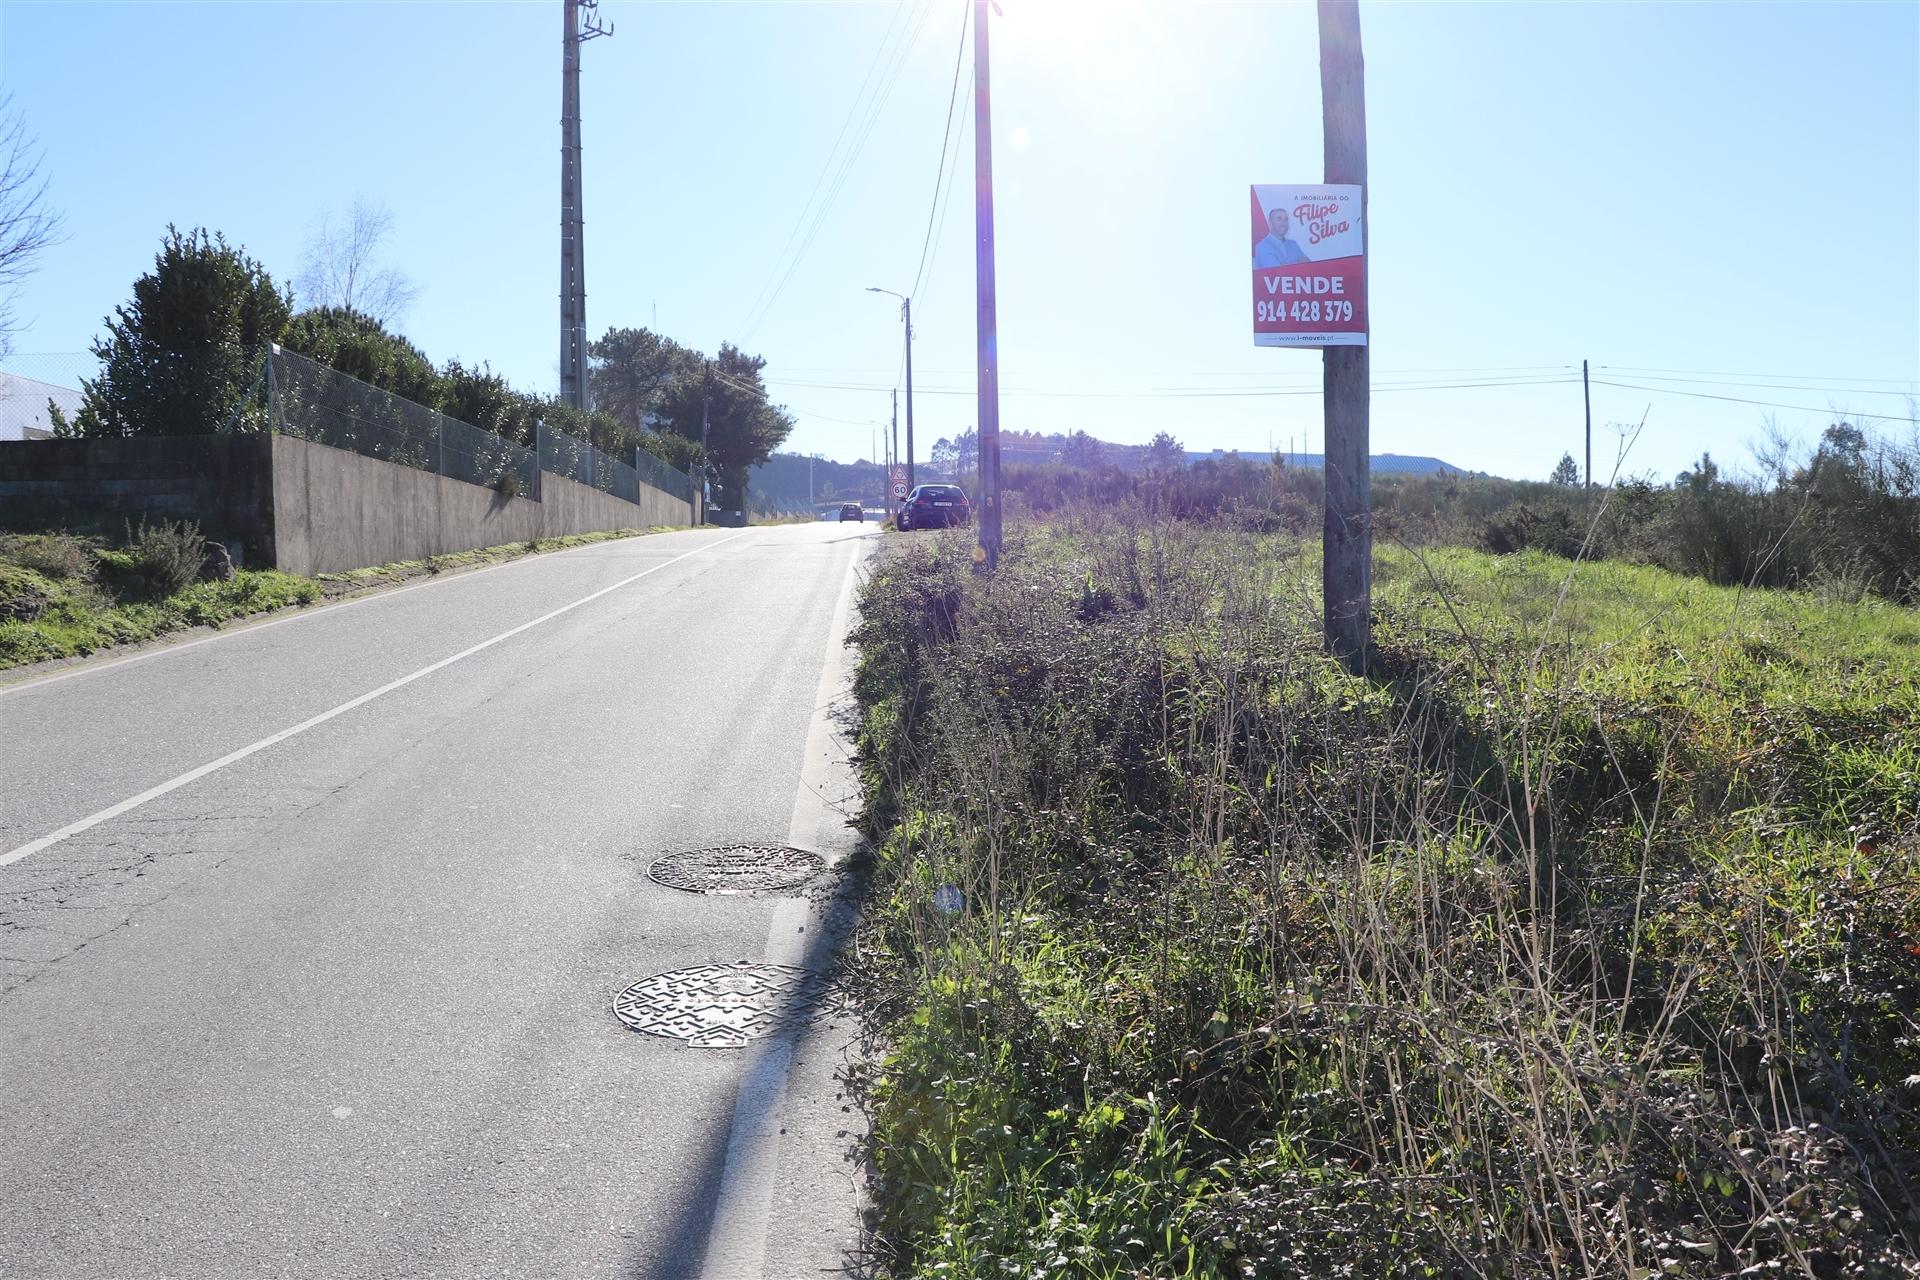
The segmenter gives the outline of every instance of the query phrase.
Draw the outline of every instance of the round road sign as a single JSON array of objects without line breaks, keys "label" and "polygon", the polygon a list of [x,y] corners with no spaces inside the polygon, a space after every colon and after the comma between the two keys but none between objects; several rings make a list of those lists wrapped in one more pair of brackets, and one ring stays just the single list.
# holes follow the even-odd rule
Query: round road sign
[{"label": "round road sign", "polygon": [[895,481],[892,487],[892,496],[896,499],[904,499],[907,495],[908,490],[904,481]]}]

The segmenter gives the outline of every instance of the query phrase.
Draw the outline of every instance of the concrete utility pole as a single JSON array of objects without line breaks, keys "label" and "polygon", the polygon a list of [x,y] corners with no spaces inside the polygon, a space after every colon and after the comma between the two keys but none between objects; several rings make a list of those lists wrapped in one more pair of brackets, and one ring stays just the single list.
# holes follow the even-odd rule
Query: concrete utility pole
[{"label": "concrete utility pole", "polygon": [[974,0],[973,29],[975,56],[976,228],[978,443],[980,480],[978,559],[990,573],[996,568],[1002,539],[1002,516],[997,372],[998,368],[992,169],[989,40],[989,5],[993,0]]},{"label": "concrete utility pole", "polygon": [[1591,450],[1591,409],[1590,386],[1588,376],[1588,361],[1584,358],[1582,363],[1583,385],[1583,395],[1585,402],[1585,448],[1586,454],[1585,487],[1590,490],[1593,486]]},{"label": "concrete utility pole", "polygon": [[[560,356],[561,399],[583,411],[587,406],[587,356],[581,167],[581,130],[579,88],[580,46],[594,37],[612,34],[612,27],[600,27],[596,12],[598,0],[563,0],[563,72],[561,208],[561,333]],[[583,27],[581,10],[587,11]]]},{"label": "concrete utility pole", "polygon": [[870,286],[865,291],[883,293],[900,299],[902,303],[902,312],[905,334],[906,415],[907,431],[905,462],[908,485],[911,490],[914,482],[913,400],[912,365],[912,346],[913,334],[911,314],[911,297],[891,290]]},{"label": "concrete utility pole", "polygon": [[[1352,672],[1364,672],[1369,660],[1372,527],[1370,505],[1370,345],[1328,347],[1323,351],[1324,457],[1325,496],[1323,585],[1325,638],[1329,650]],[[1367,168],[1363,62],[1357,0],[1317,0],[1323,116],[1325,180],[1328,184],[1356,184],[1362,187],[1362,219],[1365,226]]]},{"label": "concrete utility pole", "polygon": [[909,490],[915,485],[914,467],[913,392],[912,350],[913,331],[911,313],[911,298],[903,297],[903,314],[905,329],[906,443],[905,463]]}]

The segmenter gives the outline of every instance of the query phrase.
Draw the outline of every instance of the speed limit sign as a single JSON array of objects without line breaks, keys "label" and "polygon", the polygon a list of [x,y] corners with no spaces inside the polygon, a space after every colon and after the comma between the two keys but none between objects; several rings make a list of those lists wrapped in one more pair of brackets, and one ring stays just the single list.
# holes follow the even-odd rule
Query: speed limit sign
[{"label": "speed limit sign", "polygon": [[892,486],[892,495],[895,500],[903,500],[907,495],[908,490],[904,481],[900,480],[896,480]]}]

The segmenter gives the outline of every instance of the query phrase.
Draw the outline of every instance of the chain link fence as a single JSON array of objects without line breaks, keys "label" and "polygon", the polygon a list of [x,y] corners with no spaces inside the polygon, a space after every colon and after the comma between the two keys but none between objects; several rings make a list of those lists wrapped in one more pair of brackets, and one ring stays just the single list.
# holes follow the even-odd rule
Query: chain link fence
[{"label": "chain link fence", "polygon": [[531,449],[375,387],[277,346],[268,353],[266,388],[272,426],[282,433],[475,484],[539,499],[541,474],[551,472],[639,505],[643,483],[691,504],[695,488],[689,475],[638,449],[633,464],[570,435],[539,426],[536,447]]},{"label": "chain link fence", "polygon": [[266,372],[268,407],[272,427],[282,434],[514,494],[538,496],[539,466],[532,450],[375,387],[275,345],[268,354]]},{"label": "chain link fence", "polygon": [[0,440],[38,439],[49,435],[55,430],[49,402],[70,420],[78,413],[82,401],[81,382],[99,375],[99,360],[90,353],[15,353],[0,361]]},{"label": "chain link fence", "polygon": [[642,449],[637,449],[635,464],[640,479],[655,488],[689,503],[695,502],[695,483],[692,477]]}]

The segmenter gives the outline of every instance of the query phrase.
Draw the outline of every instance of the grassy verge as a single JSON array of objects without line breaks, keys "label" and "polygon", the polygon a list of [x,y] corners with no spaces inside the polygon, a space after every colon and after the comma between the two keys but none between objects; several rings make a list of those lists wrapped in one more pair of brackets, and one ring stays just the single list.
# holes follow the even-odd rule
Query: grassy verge
[{"label": "grassy verge", "polygon": [[612,539],[666,531],[665,526],[548,538],[310,578],[271,571],[240,570],[231,578],[194,581],[178,590],[158,590],[142,575],[134,553],[97,538],[55,534],[0,534],[0,670],[39,662],[82,656],[197,626],[219,626],[251,616],[355,594],[419,578]]},{"label": "grassy verge", "polygon": [[1288,537],[1095,516],[1020,530],[993,582],[972,575],[962,534],[915,539],[878,568],[864,596],[857,694],[877,868],[861,953],[885,1048],[871,1091],[883,1237],[897,1276],[1914,1276],[1920,1247],[1920,622],[1910,610],[1705,586],[1652,568],[1452,551],[1383,553],[1377,569],[1378,674],[1357,680],[1320,657],[1316,558]]},{"label": "grassy verge", "polygon": [[646,529],[626,529],[537,539],[335,573],[318,575],[316,579],[329,597],[356,594],[366,590],[398,584],[418,578],[481,567],[514,559],[531,554],[542,554],[605,541],[673,531],[675,526],[653,526]]}]

